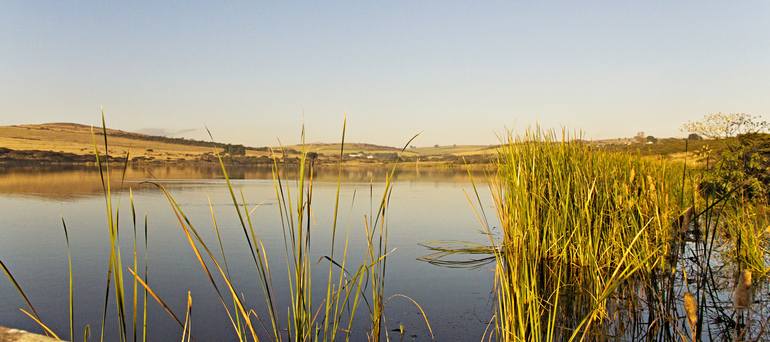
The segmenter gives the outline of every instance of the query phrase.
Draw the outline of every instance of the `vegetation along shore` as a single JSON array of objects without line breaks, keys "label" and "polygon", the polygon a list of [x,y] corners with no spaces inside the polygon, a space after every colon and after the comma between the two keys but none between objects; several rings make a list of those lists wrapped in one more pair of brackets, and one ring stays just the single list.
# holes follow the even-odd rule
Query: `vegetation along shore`
[{"label": "vegetation along shore", "polygon": [[[473,189],[465,193],[487,243],[438,240],[422,242],[427,254],[419,260],[441,267],[460,268],[492,267],[494,308],[481,340],[511,341],[676,340],[752,340],[764,336],[769,316],[761,309],[767,300],[770,244],[770,135],[763,133],[768,124],[750,121],[725,137],[713,137],[710,144],[691,144],[685,139],[681,158],[652,158],[639,151],[620,151],[589,144],[565,131],[531,130],[521,135],[510,134],[494,151],[494,169],[477,174],[468,169]],[[405,301],[419,313],[423,339],[437,338],[425,309],[407,293],[390,293],[387,289],[388,261],[397,251],[389,247],[389,214],[399,159],[384,167],[378,193],[368,193],[371,212],[361,223],[365,238],[363,254],[349,253],[350,236],[339,231],[337,220],[341,206],[341,178],[345,168],[345,124],[340,143],[336,145],[338,174],[331,225],[317,228],[314,197],[319,155],[301,144],[296,165],[279,155],[270,156],[276,206],[283,231],[285,267],[277,269],[253,223],[250,203],[232,183],[223,151],[214,151],[255,274],[262,296],[246,299],[238,288],[244,284],[229,265],[213,206],[209,223],[192,220],[185,207],[161,182],[144,182],[163,195],[199,268],[200,276],[208,280],[238,341],[276,340],[311,341],[404,339],[404,325],[394,328],[384,309],[394,301]],[[56,339],[145,340],[153,322],[147,321],[148,301],[177,324],[182,341],[194,340],[192,326],[204,322],[206,313],[195,313],[191,291],[185,294],[185,311],[175,310],[154,290],[146,257],[148,220],[137,215],[132,188],[128,189],[132,227],[119,228],[119,208],[112,196],[117,189],[109,168],[119,167],[125,176],[131,160],[104,159],[98,151],[111,151],[106,123],[92,145],[105,205],[109,255],[102,322],[74,322],[74,314],[78,307],[74,291],[71,254],[65,256],[69,273],[69,331],[54,331],[14,275],[24,271],[0,261],[3,272],[24,302],[21,312],[37,323],[43,333]],[[330,234],[328,250],[316,261],[317,234]],[[205,241],[199,231],[201,224],[211,224],[220,241]],[[279,272],[288,277],[288,288],[276,288],[272,282]],[[114,323],[116,336],[105,336],[105,326]],[[66,219],[61,221],[65,239],[70,244]],[[288,307],[277,306],[280,296],[288,296]],[[482,198],[480,187],[489,187],[490,199]],[[119,242],[127,236],[131,239],[129,250]],[[395,153],[406,153],[413,138]]]}]

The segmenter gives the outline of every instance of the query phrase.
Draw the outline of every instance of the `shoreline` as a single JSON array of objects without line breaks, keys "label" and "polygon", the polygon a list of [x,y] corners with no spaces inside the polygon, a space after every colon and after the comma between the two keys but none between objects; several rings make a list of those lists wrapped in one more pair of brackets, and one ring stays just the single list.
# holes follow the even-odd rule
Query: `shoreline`
[{"label": "shoreline", "polygon": [[[342,167],[379,167],[397,164],[403,166],[432,168],[436,167],[449,168],[470,166],[483,168],[494,164],[494,155],[489,155],[462,157],[452,156],[430,156],[423,159],[415,157],[404,157],[365,159],[359,159],[345,158],[342,163]],[[35,150],[14,150],[0,147],[0,165],[7,166],[28,166],[32,165],[55,166],[59,165],[78,166],[96,166],[96,161],[93,154],[78,154],[62,152]],[[219,159],[211,154],[206,154],[196,158],[179,158],[157,159],[143,156],[129,157],[129,163],[134,166],[202,166],[219,165]],[[272,158],[265,156],[231,156],[227,155],[222,158],[226,166],[271,166],[274,162]],[[316,158],[316,165],[323,168],[339,166],[339,158],[334,156],[323,155]],[[299,156],[289,156],[278,160],[280,164],[299,165]],[[106,157],[102,155],[103,160],[115,163],[124,163],[127,158],[110,155]]]},{"label": "shoreline", "polygon": [[11,328],[0,326],[0,341],[15,342],[42,342],[57,341],[56,339],[35,333],[29,332],[24,330]]}]

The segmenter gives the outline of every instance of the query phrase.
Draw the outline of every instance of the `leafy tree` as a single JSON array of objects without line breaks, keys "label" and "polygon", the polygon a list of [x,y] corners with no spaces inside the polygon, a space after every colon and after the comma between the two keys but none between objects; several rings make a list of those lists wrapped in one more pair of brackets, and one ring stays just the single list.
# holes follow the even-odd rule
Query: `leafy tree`
[{"label": "leafy tree", "polygon": [[708,168],[700,187],[703,192],[711,195],[718,196],[729,194],[734,194],[738,196],[766,201],[770,200],[770,134],[758,133],[741,134],[733,141],[727,144],[725,149],[719,154],[719,158],[714,165]]},{"label": "leafy tree", "polygon": [[692,121],[683,125],[683,131],[697,134],[701,136],[713,139],[722,139],[736,136],[742,134],[759,133],[767,131],[770,127],[770,123],[764,120],[760,116],[756,116],[745,113],[723,113],[719,112],[706,115],[701,121]]},{"label": "leafy tree", "polygon": [[713,113],[707,115],[700,121],[686,123],[682,129],[690,133],[688,139],[704,137],[721,140],[723,145],[715,161],[709,163],[700,186],[702,192],[715,196],[721,196],[730,194],[744,198],[766,200],[770,200],[770,134],[763,133],[770,129],[770,124],[759,116],[742,113]]}]

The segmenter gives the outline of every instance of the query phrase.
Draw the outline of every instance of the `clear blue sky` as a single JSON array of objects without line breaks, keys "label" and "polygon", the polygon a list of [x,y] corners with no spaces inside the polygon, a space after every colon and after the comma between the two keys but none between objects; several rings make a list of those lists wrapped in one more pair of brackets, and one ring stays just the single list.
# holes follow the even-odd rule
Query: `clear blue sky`
[{"label": "clear blue sky", "polygon": [[128,130],[152,129],[201,138],[203,125],[209,126],[218,140],[257,145],[273,144],[278,136],[285,142],[296,142],[302,121],[307,125],[311,141],[338,141],[343,112],[348,114],[350,140],[397,145],[419,130],[424,132],[417,145],[494,143],[505,128],[521,129],[536,122],[546,127],[581,129],[591,138],[629,136],[640,130],[656,136],[677,136],[682,123],[716,111],[766,114],[770,112],[770,1],[756,1],[415,1],[213,2],[165,1],[162,5],[154,2],[70,1],[5,1],[0,2],[0,124],[55,122],[97,123],[99,105],[104,106],[110,126]]}]

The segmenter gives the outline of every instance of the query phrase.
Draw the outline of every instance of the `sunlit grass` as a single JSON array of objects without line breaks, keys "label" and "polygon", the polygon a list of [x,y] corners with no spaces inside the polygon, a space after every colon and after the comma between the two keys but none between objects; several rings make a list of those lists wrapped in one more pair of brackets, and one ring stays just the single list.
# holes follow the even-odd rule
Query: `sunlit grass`
[{"label": "sunlit grass", "polygon": [[[479,205],[474,210],[489,240],[488,246],[433,243],[428,245],[435,253],[424,259],[434,263],[452,266],[479,266],[494,260],[496,305],[492,324],[485,338],[506,341],[592,340],[611,322],[610,302],[631,278],[643,279],[646,274],[675,267],[667,258],[672,252],[670,242],[678,237],[672,224],[689,204],[685,201],[692,189],[683,179],[682,165],[648,160],[637,155],[598,151],[565,132],[558,137],[555,132],[534,130],[518,138],[509,135],[499,151],[497,173],[488,179],[499,230],[490,224],[475,183],[468,200]],[[476,255],[466,260],[449,259],[455,254]]]},{"label": "sunlit grass", "polygon": [[724,218],[724,231],[721,237],[730,241],[727,245],[732,247],[725,251],[728,258],[733,258],[739,263],[739,268],[751,271],[755,277],[762,278],[770,272],[770,266],[767,262],[768,249],[770,248],[770,214],[766,207],[746,201],[742,201],[734,207],[725,209]]}]

